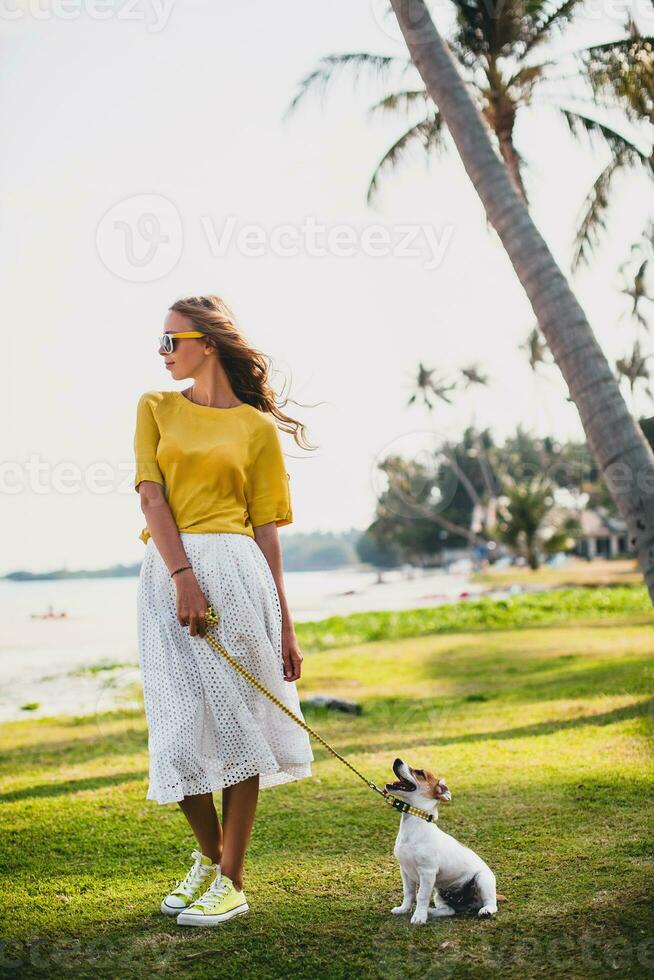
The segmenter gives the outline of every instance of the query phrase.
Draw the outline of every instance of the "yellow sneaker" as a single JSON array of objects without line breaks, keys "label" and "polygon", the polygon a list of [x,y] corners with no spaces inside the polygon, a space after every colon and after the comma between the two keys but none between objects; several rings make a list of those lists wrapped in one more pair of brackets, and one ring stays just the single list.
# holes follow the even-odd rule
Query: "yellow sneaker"
[{"label": "yellow sneaker", "polygon": [[192,855],[194,863],[182,882],[178,882],[176,888],[167,896],[163,900],[161,904],[161,911],[169,915],[177,915],[198,899],[214,880],[219,873],[221,866],[212,863],[210,858],[204,855],[198,850],[193,850]]},{"label": "yellow sneaker", "polygon": [[202,926],[215,926],[237,915],[246,913],[249,909],[244,892],[236,889],[230,878],[224,874],[219,873],[201,897],[186,909],[180,912],[176,920],[179,925]]}]

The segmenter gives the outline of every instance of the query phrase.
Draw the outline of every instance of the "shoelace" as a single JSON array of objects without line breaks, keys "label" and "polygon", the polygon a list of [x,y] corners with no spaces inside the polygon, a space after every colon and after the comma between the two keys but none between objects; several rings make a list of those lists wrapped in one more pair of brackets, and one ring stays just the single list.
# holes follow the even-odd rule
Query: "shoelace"
[{"label": "shoelace", "polygon": [[193,865],[182,882],[178,882],[174,890],[173,894],[180,894],[185,895],[189,899],[193,898],[193,893],[201,883],[214,870],[213,866],[205,865],[201,864],[202,856],[201,852],[195,850],[191,853],[195,860]]},{"label": "shoelace", "polygon": [[230,881],[224,881],[217,876],[207,890],[194,903],[194,907],[209,907],[214,904],[221,902],[233,886]]}]

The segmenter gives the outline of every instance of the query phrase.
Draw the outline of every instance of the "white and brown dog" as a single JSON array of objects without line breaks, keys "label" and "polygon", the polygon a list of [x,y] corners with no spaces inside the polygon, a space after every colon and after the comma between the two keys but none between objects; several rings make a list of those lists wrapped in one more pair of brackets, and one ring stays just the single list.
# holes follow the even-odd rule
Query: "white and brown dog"
[{"label": "white and brown dog", "polygon": [[[424,924],[429,917],[451,916],[457,912],[476,911],[479,916],[489,916],[497,912],[496,880],[494,873],[474,851],[458,842],[455,838],[439,829],[436,824],[409,813],[402,813],[393,853],[400,865],[404,894],[402,904],[391,909],[393,914],[404,914],[410,912],[415,898],[416,907],[410,921],[414,924]],[[438,817],[437,807],[440,802],[451,800],[451,793],[443,779],[438,779],[428,770],[411,768],[397,757],[392,766],[398,781],[385,784],[388,792],[415,807],[433,814],[435,821]],[[434,908],[429,908],[432,892],[434,896]]]}]

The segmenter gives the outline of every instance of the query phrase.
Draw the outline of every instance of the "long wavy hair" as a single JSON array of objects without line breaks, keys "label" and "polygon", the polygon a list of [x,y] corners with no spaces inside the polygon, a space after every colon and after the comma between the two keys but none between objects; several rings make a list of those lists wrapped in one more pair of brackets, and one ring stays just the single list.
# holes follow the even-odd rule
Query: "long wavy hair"
[{"label": "long wavy hair", "polygon": [[205,334],[207,342],[214,347],[227,374],[235,394],[243,401],[264,412],[272,414],[280,423],[279,428],[291,434],[300,448],[315,449],[305,438],[305,424],[281,411],[290,399],[284,398],[279,405],[269,380],[272,358],[250,345],[237,326],[234,314],[222,298],[216,295],[184,297],[173,303],[169,309],[185,316],[193,323],[193,328]]}]

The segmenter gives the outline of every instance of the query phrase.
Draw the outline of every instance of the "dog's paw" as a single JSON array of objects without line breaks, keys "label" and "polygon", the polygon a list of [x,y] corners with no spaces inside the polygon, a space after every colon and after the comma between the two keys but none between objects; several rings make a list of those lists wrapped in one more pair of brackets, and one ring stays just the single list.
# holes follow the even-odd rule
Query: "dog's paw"
[{"label": "dog's paw", "polygon": [[410,920],[411,924],[426,924],[428,917],[428,910],[426,909],[422,910],[416,909],[412,916]]},{"label": "dog's paw", "polygon": [[397,915],[405,914],[409,912],[411,908],[411,905],[402,904],[392,908],[391,911],[392,914]]},{"label": "dog's paw", "polygon": [[479,917],[489,917],[497,912],[497,905],[486,905],[479,909],[478,914]]},{"label": "dog's paw", "polygon": [[445,917],[455,915],[455,910],[447,905],[440,905],[429,909],[430,916],[439,917]]}]

